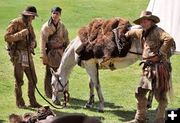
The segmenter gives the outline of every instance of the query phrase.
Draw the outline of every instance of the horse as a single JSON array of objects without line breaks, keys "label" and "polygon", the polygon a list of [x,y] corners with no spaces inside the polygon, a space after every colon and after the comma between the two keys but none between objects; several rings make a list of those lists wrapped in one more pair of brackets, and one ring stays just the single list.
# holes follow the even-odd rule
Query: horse
[{"label": "horse", "polygon": [[136,39],[131,39],[131,46],[126,56],[122,57],[114,57],[109,59],[105,62],[102,63],[103,59],[104,58],[91,58],[79,61],[79,54],[76,52],[81,45],[82,45],[82,41],[78,35],[75,39],[73,39],[65,50],[62,57],[60,65],[56,72],[52,70],[51,69],[52,75],[51,83],[52,87],[52,100],[54,104],[59,105],[63,94],[63,92],[65,96],[68,91],[68,87],[69,83],[68,79],[70,74],[72,70],[77,64],[81,66],[80,67],[84,68],[89,76],[90,80],[89,82],[89,86],[90,92],[89,90],[90,95],[89,99],[85,105],[85,107],[90,108],[93,106],[94,100],[94,88],[96,89],[99,100],[99,104],[98,111],[103,113],[104,109],[104,98],[102,93],[101,88],[99,77],[99,69],[109,69],[113,70],[123,68],[128,66],[134,63],[141,58],[141,56],[142,50],[140,45],[140,41]]}]

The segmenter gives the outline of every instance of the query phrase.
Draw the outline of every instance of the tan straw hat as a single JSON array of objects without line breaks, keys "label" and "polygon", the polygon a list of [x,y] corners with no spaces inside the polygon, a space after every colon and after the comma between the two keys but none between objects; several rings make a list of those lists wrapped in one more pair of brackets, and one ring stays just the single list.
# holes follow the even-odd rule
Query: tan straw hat
[{"label": "tan straw hat", "polygon": [[36,8],[33,6],[29,6],[21,13],[24,15],[31,16],[29,15],[38,16]]},{"label": "tan straw hat", "polygon": [[140,21],[144,19],[148,19],[151,20],[156,23],[160,22],[160,21],[159,17],[158,17],[154,15],[152,15],[152,12],[148,11],[142,11],[140,16],[141,17],[133,21],[133,23],[140,25]]}]

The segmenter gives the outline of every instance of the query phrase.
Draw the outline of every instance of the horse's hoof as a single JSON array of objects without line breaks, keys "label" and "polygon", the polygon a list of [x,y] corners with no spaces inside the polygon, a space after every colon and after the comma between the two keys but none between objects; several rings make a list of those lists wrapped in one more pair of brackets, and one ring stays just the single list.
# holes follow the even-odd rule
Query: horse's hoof
[{"label": "horse's hoof", "polygon": [[92,105],[87,103],[85,106],[85,108],[92,108],[94,106]]}]

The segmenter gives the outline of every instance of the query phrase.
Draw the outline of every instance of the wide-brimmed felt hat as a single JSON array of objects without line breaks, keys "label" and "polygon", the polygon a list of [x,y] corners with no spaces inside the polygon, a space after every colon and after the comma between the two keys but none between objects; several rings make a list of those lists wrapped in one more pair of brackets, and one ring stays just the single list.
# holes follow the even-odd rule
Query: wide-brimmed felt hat
[{"label": "wide-brimmed felt hat", "polygon": [[140,21],[144,19],[148,19],[151,20],[156,23],[160,22],[160,21],[159,17],[158,17],[154,15],[152,15],[152,12],[148,11],[142,11],[140,16],[141,17],[133,21],[133,23],[140,25]]},{"label": "wide-brimmed felt hat", "polygon": [[28,6],[22,13],[22,15],[24,15],[31,16],[29,15],[37,16],[38,18],[38,16],[37,12],[36,7],[32,6]]}]

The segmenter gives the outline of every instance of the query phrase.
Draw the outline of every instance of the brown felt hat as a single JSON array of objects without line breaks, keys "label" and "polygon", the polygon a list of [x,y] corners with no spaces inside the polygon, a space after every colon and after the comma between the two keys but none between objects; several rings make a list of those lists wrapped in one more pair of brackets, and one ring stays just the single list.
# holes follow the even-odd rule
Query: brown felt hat
[{"label": "brown felt hat", "polygon": [[140,16],[141,17],[133,21],[133,23],[140,25],[140,21],[144,19],[148,19],[151,20],[156,23],[160,22],[160,21],[159,17],[158,17],[154,15],[152,15],[152,12],[148,11],[142,11]]},{"label": "brown felt hat", "polygon": [[38,16],[37,11],[35,7],[33,6],[28,6],[22,13],[22,15],[25,15],[30,16],[31,15],[39,17]]}]

